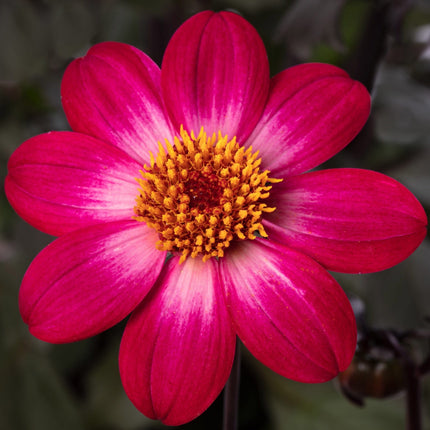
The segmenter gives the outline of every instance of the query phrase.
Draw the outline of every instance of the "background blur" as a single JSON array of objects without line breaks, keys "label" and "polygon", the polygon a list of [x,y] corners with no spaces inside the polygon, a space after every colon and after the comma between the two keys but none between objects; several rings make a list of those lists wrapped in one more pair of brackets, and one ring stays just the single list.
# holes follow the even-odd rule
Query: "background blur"
[{"label": "background blur", "polygon": [[[396,0],[185,0],[0,0],[0,177],[3,184],[7,171],[7,160],[16,147],[27,138],[46,131],[68,129],[60,100],[60,81],[65,68],[74,57],[83,55],[93,43],[108,40],[127,42],[140,48],[160,64],[165,46],[176,28],[189,16],[203,9],[235,9],[255,26],[267,45],[272,75],[297,62],[320,61],[339,65],[366,85],[373,97],[372,115],[365,129],[351,145],[330,161],[329,167],[349,166],[378,170],[398,179],[414,192],[429,213],[430,205],[430,1]],[[0,430],[139,430],[164,428],[161,424],[149,420],[135,410],[123,392],[117,368],[117,355],[124,323],[92,339],[67,345],[50,345],[31,338],[18,312],[17,297],[21,279],[32,258],[53,238],[36,231],[17,216],[7,202],[2,185],[0,192]],[[369,399],[363,408],[356,407],[342,395],[336,382],[319,385],[305,385],[283,379],[262,366],[244,352],[240,404],[240,429],[265,430],[405,429],[404,397],[400,394],[385,400]],[[424,319],[430,316],[430,242],[427,238],[418,250],[406,261],[392,269],[372,275],[335,275],[347,292],[362,299],[369,327],[401,330],[430,329],[430,323]],[[222,401],[218,400],[203,416],[182,429],[221,429]],[[423,378],[424,428],[430,429],[430,378]],[[418,362],[428,353],[428,343],[416,345]]]}]

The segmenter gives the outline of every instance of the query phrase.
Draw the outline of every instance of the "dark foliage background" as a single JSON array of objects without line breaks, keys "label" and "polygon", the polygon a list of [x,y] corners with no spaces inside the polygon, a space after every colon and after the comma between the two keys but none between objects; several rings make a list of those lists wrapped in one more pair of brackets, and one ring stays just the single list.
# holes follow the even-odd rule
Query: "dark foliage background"
[{"label": "dark foliage background", "polygon": [[[0,0],[0,177],[4,183],[7,160],[16,147],[27,138],[45,131],[69,129],[60,103],[60,81],[65,68],[74,57],[83,55],[92,44],[106,39],[127,42],[139,47],[160,64],[165,46],[176,28],[192,14],[205,9],[234,9],[250,21],[263,37],[269,54],[272,74],[298,62],[321,61],[339,65],[365,84],[372,93],[373,109],[367,126],[354,142],[331,161],[328,165],[370,168],[397,178],[415,193],[429,213],[430,203],[430,1],[395,0],[186,0]],[[164,428],[161,424],[147,419],[135,410],[122,390],[117,367],[117,355],[123,324],[94,338],[68,345],[50,345],[31,338],[18,313],[17,298],[20,281],[30,261],[52,239],[25,224],[8,205],[2,187],[0,193],[0,430],[146,430]],[[240,406],[240,429],[283,430],[386,429],[395,430],[405,428],[403,394],[384,400],[369,399],[364,408],[358,408],[342,396],[336,382],[318,385],[305,385],[283,379],[262,366],[244,352]],[[346,291],[361,298],[366,308],[366,321],[372,327],[402,330],[429,329],[430,301],[430,244],[428,237],[414,255],[393,269],[370,275],[335,275]],[[219,399],[203,416],[182,428],[187,429],[221,429],[222,403]],[[423,377],[423,400],[424,428],[430,429],[430,379]],[[428,353],[428,343],[416,345],[418,362]]]}]

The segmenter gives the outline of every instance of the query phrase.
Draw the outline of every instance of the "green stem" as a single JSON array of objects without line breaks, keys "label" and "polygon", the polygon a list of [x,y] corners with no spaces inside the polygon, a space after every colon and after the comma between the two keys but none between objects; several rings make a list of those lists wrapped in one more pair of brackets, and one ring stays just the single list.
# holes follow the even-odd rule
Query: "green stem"
[{"label": "green stem", "polygon": [[239,342],[237,338],[235,356],[231,372],[228,380],[224,389],[224,405],[223,426],[223,430],[237,430],[238,416],[239,391],[240,381],[240,371],[241,355]]},{"label": "green stem", "polygon": [[398,354],[403,362],[403,367],[405,372],[406,384],[406,430],[422,430],[421,394],[421,376],[420,367],[415,362],[411,355],[401,344],[395,335],[391,333],[387,333],[386,336],[391,345]]},{"label": "green stem", "polygon": [[406,377],[407,378],[406,385],[407,391],[406,395],[407,409],[407,430],[422,430],[421,407],[420,377],[417,366],[412,363],[405,363]]}]

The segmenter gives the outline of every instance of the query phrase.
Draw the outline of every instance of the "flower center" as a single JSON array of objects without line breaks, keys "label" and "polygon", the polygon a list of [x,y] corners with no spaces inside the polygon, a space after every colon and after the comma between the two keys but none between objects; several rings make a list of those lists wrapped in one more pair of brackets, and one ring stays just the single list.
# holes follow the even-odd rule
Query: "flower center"
[{"label": "flower center", "polygon": [[223,190],[227,185],[227,181],[219,179],[211,167],[207,165],[200,171],[191,171],[187,181],[185,184],[185,191],[190,199],[189,205],[190,209],[196,209],[202,213],[210,213],[213,207],[218,206],[221,200]]},{"label": "flower center", "polygon": [[268,176],[269,171],[260,171],[261,160],[258,156],[258,151],[252,153],[252,146],[247,149],[238,145],[235,138],[229,141],[219,133],[209,138],[202,129],[196,138],[193,132],[189,134],[181,128],[180,139],[175,137],[174,146],[166,141],[167,151],[159,143],[159,152],[156,158],[150,153],[151,161],[149,166],[145,165],[138,180],[140,187],[136,202],[134,219],[144,222],[159,233],[159,240],[156,245],[157,249],[181,254],[180,263],[190,256],[194,258],[201,255],[204,262],[213,257],[223,257],[225,249],[229,247],[233,240],[255,239],[258,235],[268,237],[260,220],[264,212],[272,212],[276,209],[261,202],[268,197],[271,184],[282,181]]}]

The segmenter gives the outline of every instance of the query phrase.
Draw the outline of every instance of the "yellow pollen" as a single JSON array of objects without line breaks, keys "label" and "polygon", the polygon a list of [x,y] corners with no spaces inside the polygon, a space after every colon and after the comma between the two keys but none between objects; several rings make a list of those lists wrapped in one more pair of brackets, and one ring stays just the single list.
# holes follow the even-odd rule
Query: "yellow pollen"
[{"label": "yellow pollen", "polygon": [[260,171],[261,160],[251,147],[246,149],[238,144],[235,138],[229,140],[219,132],[208,137],[202,128],[197,138],[193,132],[189,134],[181,126],[180,137],[175,137],[173,145],[166,140],[164,148],[159,142],[159,153],[155,156],[150,152],[150,166],[145,165],[138,180],[139,190],[136,202],[134,219],[144,222],[157,231],[159,239],[155,247],[162,251],[168,251],[180,255],[180,264],[189,257],[194,258],[200,255],[204,262],[212,257],[221,258],[233,240],[255,239],[257,235],[267,237],[262,222],[262,216],[275,210],[261,201],[269,197],[272,184],[281,180],[268,177],[269,171]]}]

